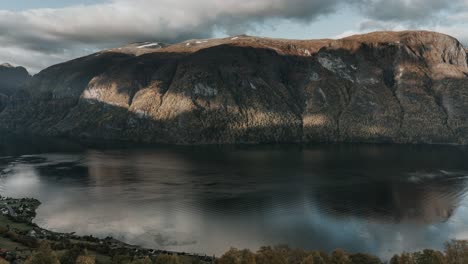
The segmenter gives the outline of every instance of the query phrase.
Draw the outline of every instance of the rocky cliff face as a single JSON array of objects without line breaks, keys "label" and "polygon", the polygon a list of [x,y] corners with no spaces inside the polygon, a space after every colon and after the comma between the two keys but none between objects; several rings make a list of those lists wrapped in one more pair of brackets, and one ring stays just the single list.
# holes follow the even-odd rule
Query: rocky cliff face
[{"label": "rocky cliff face", "polygon": [[0,128],[12,131],[26,131],[41,134],[171,143],[247,143],[282,142],[336,142],[459,143],[468,144],[468,69],[465,49],[456,39],[439,33],[406,31],[408,32],[379,32],[336,40],[286,40],[240,36],[232,38],[188,41],[173,45],[154,43],[137,43],[124,47],[104,51],[48,68],[35,76],[0,115]]},{"label": "rocky cliff face", "polygon": [[25,68],[21,67],[15,67],[7,63],[3,63],[5,64],[0,64],[0,110],[3,110],[9,100],[9,97],[13,95],[17,91],[18,91],[20,87],[24,85],[31,77]]}]

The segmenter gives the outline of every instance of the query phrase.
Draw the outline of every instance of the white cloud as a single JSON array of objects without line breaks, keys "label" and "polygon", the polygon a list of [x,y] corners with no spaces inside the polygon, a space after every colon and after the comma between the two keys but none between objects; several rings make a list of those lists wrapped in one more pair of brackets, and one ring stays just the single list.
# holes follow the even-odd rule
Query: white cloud
[{"label": "white cloud", "polygon": [[433,0],[394,0],[390,1],[386,0],[360,0],[360,6],[366,16],[374,20],[402,22],[410,22],[413,24],[418,24],[439,23],[437,15],[445,15],[448,13],[453,13],[465,8],[467,4],[467,0],[453,0],[449,1]]},{"label": "white cloud", "polygon": [[463,45],[468,45],[468,0],[441,1],[437,0],[398,0],[394,1],[374,0],[361,0],[360,9],[363,15],[363,19],[357,28],[345,31],[334,37],[338,38],[375,31],[381,31],[424,30],[435,31],[447,34],[457,38]]},{"label": "white cloud", "polygon": [[259,26],[267,24],[273,25],[280,20],[288,20],[309,22],[333,13],[345,6],[357,8],[365,21],[360,28],[353,28],[349,25],[343,25],[346,31],[360,32],[384,28],[409,28],[422,27],[431,20],[436,21],[430,23],[432,28],[446,29],[457,34],[457,27],[447,21],[449,17],[463,19],[462,13],[468,4],[466,0],[441,1],[437,0],[398,0],[394,1],[374,0],[357,0],[351,1],[337,0],[191,0],[111,0],[104,3],[51,9],[35,9],[23,11],[12,11],[0,10],[0,62],[5,61],[24,65],[34,72],[48,65],[86,54],[90,51],[123,44],[130,42],[152,40],[164,42],[173,42],[193,38],[204,38],[212,36],[215,31],[231,35],[255,31]]},{"label": "white cloud", "polygon": [[[60,58],[67,59],[79,54],[84,54],[83,50],[100,48],[143,40],[176,41],[190,38],[205,37],[210,37],[215,29],[232,34],[242,33],[255,23],[274,18],[294,19],[308,21],[312,20],[321,15],[333,12],[339,0],[322,0],[318,1],[300,0],[264,0],[246,1],[240,4],[238,0],[204,0],[192,1],[160,0],[156,1],[146,0],[114,0],[107,3],[91,5],[86,5],[54,9],[37,9],[22,11],[14,11],[0,10],[0,44],[3,48],[0,52],[0,60],[13,59],[14,64],[24,63],[27,67],[35,69],[55,62]],[[15,53],[28,53],[32,56],[42,56],[41,65],[31,58],[31,62],[14,58]]]}]

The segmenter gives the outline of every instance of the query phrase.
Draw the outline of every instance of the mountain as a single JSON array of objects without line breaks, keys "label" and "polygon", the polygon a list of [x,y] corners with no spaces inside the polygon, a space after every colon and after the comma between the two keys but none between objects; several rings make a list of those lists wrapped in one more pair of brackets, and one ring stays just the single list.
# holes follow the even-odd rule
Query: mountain
[{"label": "mountain", "polygon": [[36,75],[0,114],[0,128],[13,132],[29,132],[45,135],[185,144],[297,142],[331,142],[468,143],[468,71],[466,50],[456,39],[440,33],[421,31],[378,32],[335,40],[292,40],[239,36],[220,39],[192,40],[172,45],[146,42],[103,51],[48,68]]},{"label": "mountain", "polygon": [[7,95],[12,95],[16,90],[27,82],[31,77],[28,72],[24,67],[15,67],[8,63],[3,63],[5,64],[0,64],[0,93]]},{"label": "mountain", "polygon": [[19,90],[19,88],[25,84],[31,77],[25,68],[21,67],[15,67],[8,63],[3,63],[5,64],[0,64],[0,110],[2,110],[6,105],[8,101],[10,96],[14,93]]}]

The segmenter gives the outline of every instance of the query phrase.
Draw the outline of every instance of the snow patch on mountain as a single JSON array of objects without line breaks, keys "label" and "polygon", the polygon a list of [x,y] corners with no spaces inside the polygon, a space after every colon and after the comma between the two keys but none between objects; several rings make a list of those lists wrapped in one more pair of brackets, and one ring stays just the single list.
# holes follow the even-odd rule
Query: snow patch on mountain
[{"label": "snow patch on mountain", "polygon": [[141,45],[137,47],[138,49],[149,48],[159,48],[163,47],[159,44],[161,43],[157,43],[158,42],[154,43],[147,43],[143,45]]}]

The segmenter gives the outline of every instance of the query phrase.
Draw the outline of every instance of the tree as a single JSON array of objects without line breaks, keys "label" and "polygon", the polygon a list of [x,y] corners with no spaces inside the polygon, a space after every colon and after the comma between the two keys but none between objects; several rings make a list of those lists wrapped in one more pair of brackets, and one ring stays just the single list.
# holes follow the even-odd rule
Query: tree
[{"label": "tree", "polygon": [[133,259],[129,256],[125,255],[116,255],[112,257],[112,263],[115,264],[130,264],[132,260]]},{"label": "tree", "polygon": [[132,262],[130,263],[133,264],[151,264],[153,263],[151,259],[148,257],[143,258],[145,259],[141,259],[135,260]]},{"label": "tree", "polygon": [[83,256],[79,256],[76,261],[76,264],[94,264],[96,263],[96,259],[95,256],[87,256],[81,255]]},{"label": "tree", "polygon": [[446,243],[445,248],[445,250],[446,262],[452,264],[463,264],[468,263],[468,241],[453,240],[450,242]]},{"label": "tree", "polygon": [[239,250],[235,248],[232,248],[224,254],[217,260],[217,264],[237,264],[239,263],[238,259],[239,255]]},{"label": "tree", "polygon": [[408,253],[403,253],[399,256],[400,255],[394,255],[390,261],[390,264],[416,264],[416,262],[414,260],[412,255]]},{"label": "tree", "polygon": [[60,258],[60,263],[63,264],[75,264],[79,256],[84,254],[84,251],[79,247],[75,245],[71,249],[66,251]]},{"label": "tree", "polygon": [[251,251],[246,249],[242,250],[239,250],[235,248],[232,248],[222,256],[217,262],[219,264],[256,264],[255,255]]},{"label": "tree", "polygon": [[54,251],[53,252],[48,242],[42,242],[39,247],[38,251],[32,256],[27,259],[25,263],[26,264],[60,264],[59,260],[56,255]]},{"label": "tree", "polygon": [[422,264],[446,264],[445,257],[441,252],[432,250],[427,250],[427,249],[422,252],[419,252],[413,253],[413,258],[415,262],[415,263]]},{"label": "tree", "polygon": [[349,256],[350,260],[352,264],[382,264],[382,261],[378,258],[374,256],[369,255],[360,253],[356,253],[358,254],[353,254]]},{"label": "tree", "polygon": [[249,250],[246,249],[241,252],[241,264],[256,264],[256,257],[254,253],[253,253]]},{"label": "tree", "polygon": [[315,264],[314,259],[312,255],[310,255],[308,256],[299,263],[301,264]]},{"label": "tree", "polygon": [[284,255],[284,248],[279,248],[273,249],[270,247],[263,247],[257,252],[255,262],[257,264],[287,264],[287,259]]},{"label": "tree", "polygon": [[346,252],[340,249],[336,249],[338,250],[333,251],[331,255],[330,262],[332,264],[351,264],[351,262]]},{"label": "tree", "polygon": [[322,256],[321,252],[316,251],[312,251],[307,257],[302,260],[301,264],[327,264],[327,263]]},{"label": "tree", "polygon": [[310,254],[304,250],[300,249],[293,249],[289,251],[289,253],[287,259],[288,264],[296,264],[300,263],[306,259]]},{"label": "tree", "polygon": [[323,258],[321,253],[317,251],[313,251],[315,252],[312,252],[311,256],[313,257],[314,264],[326,264],[326,262]]},{"label": "tree", "polygon": [[181,264],[181,262],[178,256],[173,255],[161,254],[156,259],[156,264]]}]

